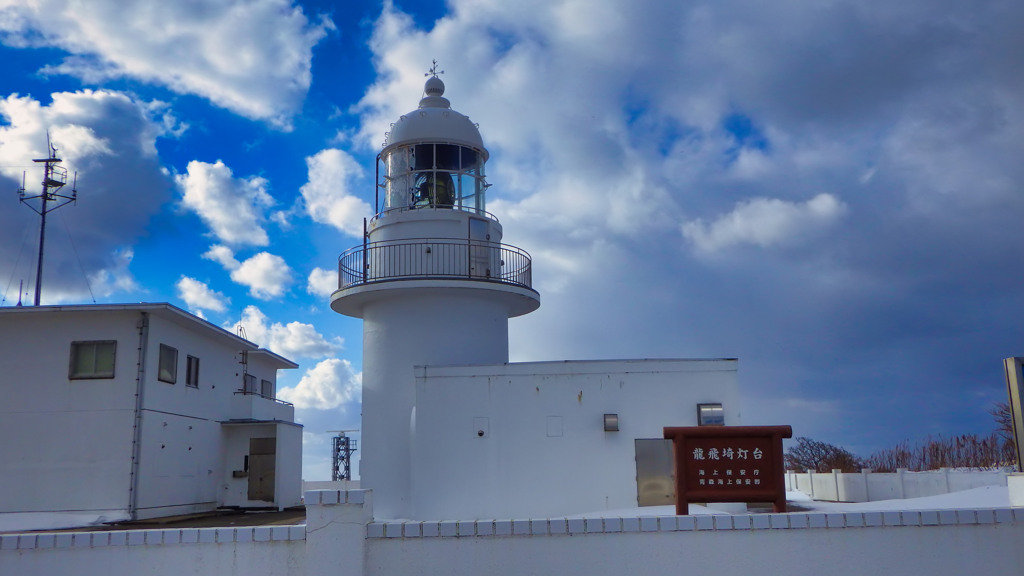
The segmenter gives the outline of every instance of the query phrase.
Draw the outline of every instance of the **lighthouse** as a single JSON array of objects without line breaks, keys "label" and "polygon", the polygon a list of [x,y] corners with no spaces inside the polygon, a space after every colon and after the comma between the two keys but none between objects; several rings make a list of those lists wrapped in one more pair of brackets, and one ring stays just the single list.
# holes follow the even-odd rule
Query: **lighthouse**
[{"label": "lighthouse", "polygon": [[539,308],[539,294],[532,288],[531,258],[524,250],[502,243],[502,225],[486,208],[485,165],[489,155],[477,126],[468,117],[452,109],[435,67],[428,76],[418,108],[398,118],[388,133],[377,161],[376,213],[367,224],[362,245],[347,250],[339,257],[339,289],[331,295],[331,308],[338,313],[363,320],[362,447],[360,474],[362,487],[373,489],[375,516],[382,518],[408,518],[413,514],[411,479],[416,418],[415,366],[491,365],[508,363],[508,320]]}]

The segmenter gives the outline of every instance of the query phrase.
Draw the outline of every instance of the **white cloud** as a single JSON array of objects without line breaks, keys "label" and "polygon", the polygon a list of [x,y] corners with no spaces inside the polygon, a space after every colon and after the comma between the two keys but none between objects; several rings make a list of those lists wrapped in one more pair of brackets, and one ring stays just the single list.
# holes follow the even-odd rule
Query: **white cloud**
[{"label": "white cloud", "polygon": [[130,265],[134,257],[134,250],[130,248],[122,248],[114,251],[112,255],[114,261],[113,265],[98,271],[89,276],[90,291],[95,295],[106,297],[119,292],[132,292],[139,289],[139,285],[130,271]]},{"label": "white cloud", "polygon": [[[89,277],[95,297],[139,290],[130,270],[134,242],[144,234],[150,219],[170,197],[170,182],[156,159],[156,139],[176,123],[167,119],[165,107],[158,103],[140,101],[128,94],[105,90],[76,92],[60,92],[49,95],[50,103],[46,106],[29,96],[10,95],[0,100],[0,189],[15,190],[22,182],[22,171],[26,171],[26,195],[38,195],[41,173],[30,159],[46,157],[47,130],[67,173],[67,184],[60,192],[68,195],[77,175],[78,203],[61,208],[50,223],[66,222],[75,250],[47,249],[43,289],[43,302],[83,300],[90,293],[82,275]],[[8,242],[0,245],[0,267],[10,271],[15,280],[32,278],[28,258],[19,257],[20,242]],[[38,227],[38,218],[30,218],[29,208],[0,209],[0,229],[13,232]]]},{"label": "white cloud", "polygon": [[358,399],[361,391],[361,374],[355,373],[350,362],[339,359],[328,359],[322,361],[306,372],[298,384],[293,388],[283,388],[278,391],[278,397],[295,405],[296,409],[306,409],[331,410]]},{"label": "white cloud", "polygon": [[327,270],[317,267],[310,274],[308,278],[307,288],[307,292],[314,295],[326,298],[330,296],[338,287],[338,275],[336,271],[331,270]]},{"label": "white cloud", "polygon": [[8,2],[0,10],[0,40],[11,46],[53,46],[71,53],[62,64],[45,68],[43,73],[72,75],[91,83],[126,77],[163,85],[182,94],[195,94],[246,117],[266,120],[287,129],[290,116],[299,109],[310,84],[312,49],[335,26],[323,16],[315,24],[290,0],[250,0],[243,2],[168,2],[160,0],[140,0],[127,3],[116,0],[91,0],[87,7],[59,0],[38,0],[31,2]]},{"label": "white cloud", "polygon": [[176,181],[182,193],[182,204],[199,216],[221,242],[236,245],[266,246],[270,239],[261,224],[266,220],[265,210],[275,203],[266,190],[268,182],[262,177],[234,178],[231,170],[219,160],[213,164],[197,161],[188,162],[187,174],[176,176]]},{"label": "white cloud", "polygon": [[295,321],[285,324],[275,322],[271,323],[266,315],[255,306],[247,306],[243,312],[241,320],[232,327],[232,331],[237,330],[238,326],[243,326],[247,339],[286,357],[321,358],[335,353],[344,347],[341,338],[328,339],[316,331],[313,325]]},{"label": "white cloud", "polygon": [[176,285],[179,297],[183,300],[190,309],[199,311],[206,310],[217,312],[225,312],[230,299],[226,297],[222,293],[214,291],[206,284],[193,278],[182,275]]},{"label": "white cloud", "polygon": [[203,258],[219,263],[225,270],[230,271],[237,270],[241,264],[235,257],[234,252],[228,247],[221,245],[213,245],[207,252],[202,255]]},{"label": "white cloud", "polygon": [[743,244],[749,244],[766,247],[788,243],[839,218],[847,207],[831,194],[820,194],[805,203],[793,203],[771,198],[759,198],[739,203],[732,212],[721,216],[709,224],[699,219],[683,224],[682,232],[701,252],[712,253]]},{"label": "white cloud", "polygon": [[282,296],[292,281],[292,271],[282,257],[265,252],[260,252],[240,263],[239,267],[231,271],[230,276],[233,281],[248,287],[251,296],[264,300],[275,298]]},{"label": "white cloud", "polygon": [[352,183],[362,176],[362,169],[350,155],[341,150],[332,148],[323,150],[306,160],[308,171],[308,182],[301,187],[301,192],[307,212],[314,221],[332,226],[344,233],[354,237],[363,237],[362,219],[372,213],[372,207],[351,193]]}]

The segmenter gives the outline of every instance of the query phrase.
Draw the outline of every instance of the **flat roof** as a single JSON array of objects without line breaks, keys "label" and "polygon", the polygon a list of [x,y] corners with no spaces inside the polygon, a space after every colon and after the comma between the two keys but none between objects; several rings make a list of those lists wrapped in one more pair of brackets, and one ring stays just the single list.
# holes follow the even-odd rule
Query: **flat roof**
[{"label": "flat roof", "polygon": [[296,369],[298,364],[233,333],[204,319],[166,302],[156,303],[94,304],[49,305],[37,306],[16,306],[0,307],[0,315],[35,314],[70,312],[143,312],[158,315],[185,325],[192,325],[199,329],[214,333],[219,337],[232,340],[241,347],[247,349],[252,353],[264,355],[284,369]]}]

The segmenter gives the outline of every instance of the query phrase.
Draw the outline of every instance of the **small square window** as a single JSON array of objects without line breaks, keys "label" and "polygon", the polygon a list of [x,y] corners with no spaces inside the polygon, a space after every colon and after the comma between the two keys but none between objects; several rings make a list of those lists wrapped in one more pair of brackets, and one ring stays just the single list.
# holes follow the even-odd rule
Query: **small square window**
[{"label": "small square window", "polygon": [[257,380],[255,376],[251,374],[244,374],[243,385],[243,392],[247,394],[258,394],[257,384]]},{"label": "small square window", "polygon": [[199,358],[189,355],[187,356],[186,385],[190,387],[198,388],[199,378]]},{"label": "small square window", "polygon": [[172,384],[176,383],[177,363],[178,351],[174,348],[161,343],[159,355],[158,380]]},{"label": "small square window", "polygon": [[80,341],[71,343],[69,374],[69,379],[90,379],[113,378],[115,374],[116,346],[116,341]]}]

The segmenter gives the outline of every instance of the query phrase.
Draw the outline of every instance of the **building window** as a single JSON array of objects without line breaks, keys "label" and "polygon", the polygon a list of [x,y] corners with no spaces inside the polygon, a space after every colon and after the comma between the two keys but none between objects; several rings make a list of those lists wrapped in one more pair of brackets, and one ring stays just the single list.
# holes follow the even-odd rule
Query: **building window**
[{"label": "building window", "polygon": [[178,351],[174,348],[161,343],[159,355],[158,380],[172,384],[176,383],[177,363]]},{"label": "building window", "polygon": [[261,396],[268,398],[274,398],[274,386],[272,382],[268,380],[264,379],[261,382]]},{"label": "building window", "polygon": [[187,357],[186,385],[190,387],[198,388],[199,376],[199,358],[189,355]]},{"label": "building window", "polygon": [[243,387],[243,392],[247,394],[254,394],[258,393],[257,386],[257,380],[255,376],[251,374],[244,374]]},{"label": "building window", "polygon": [[69,379],[90,379],[113,378],[115,374],[116,341],[79,341],[71,343]]}]

